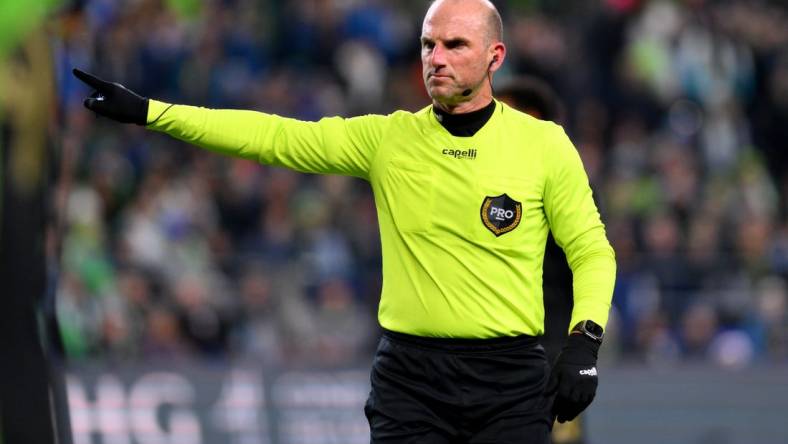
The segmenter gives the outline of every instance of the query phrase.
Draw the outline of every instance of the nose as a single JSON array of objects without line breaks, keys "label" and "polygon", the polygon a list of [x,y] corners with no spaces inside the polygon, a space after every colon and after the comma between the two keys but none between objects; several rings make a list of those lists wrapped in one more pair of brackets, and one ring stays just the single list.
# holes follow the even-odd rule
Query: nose
[{"label": "nose", "polygon": [[440,44],[436,44],[433,49],[431,54],[430,61],[431,65],[435,68],[439,68],[446,65],[445,53],[445,49]]}]

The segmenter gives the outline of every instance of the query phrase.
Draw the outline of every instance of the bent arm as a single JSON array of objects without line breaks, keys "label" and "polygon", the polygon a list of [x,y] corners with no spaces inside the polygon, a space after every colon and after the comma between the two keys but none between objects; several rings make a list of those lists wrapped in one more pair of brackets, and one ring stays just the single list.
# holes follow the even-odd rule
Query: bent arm
[{"label": "bent arm", "polygon": [[602,326],[606,325],[610,308],[616,272],[616,265],[614,252],[605,234],[605,229],[593,199],[587,176],[577,151],[561,128],[555,127],[559,133],[556,137],[557,142],[547,155],[551,172],[548,177],[544,197],[545,212],[557,243],[565,251],[569,265],[573,273],[574,306],[570,323],[570,329],[582,320],[592,320]]},{"label": "bent arm", "polygon": [[372,115],[347,119],[336,117],[322,119],[318,122],[307,122],[254,111],[240,110],[219,110],[183,105],[173,105],[151,99],[149,103],[147,128],[165,133],[173,137],[218,153],[253,160],[264,164],[284,167],[303,172],[350,175],[367,179],[370,165],[388,120],[386,116]]}]

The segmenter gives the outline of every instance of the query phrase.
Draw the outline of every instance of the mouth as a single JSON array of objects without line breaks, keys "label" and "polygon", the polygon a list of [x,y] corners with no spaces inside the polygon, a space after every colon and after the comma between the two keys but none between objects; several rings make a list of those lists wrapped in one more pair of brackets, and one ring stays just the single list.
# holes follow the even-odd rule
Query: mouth
[{"label": "mouth", "polygon": [[451,77],[449,75],[437,74],[433,73],[428,75],[428,79],[443,80],[449,80]]}]

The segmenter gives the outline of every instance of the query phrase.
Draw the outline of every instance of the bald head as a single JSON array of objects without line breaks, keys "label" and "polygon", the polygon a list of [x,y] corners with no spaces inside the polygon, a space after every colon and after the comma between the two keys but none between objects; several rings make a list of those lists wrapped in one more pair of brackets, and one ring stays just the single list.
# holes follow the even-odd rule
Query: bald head
[{"label": "bald head", "polygon": [[484,33],[486,37],[486,44],[503,40],[503,25],[501,16],[494,4],[488,0],[434,0],[431,4],[425,16],[425,21],[433,15],[439,8],[445,4],[452,4],[457,7],[459,3],[468,8],[469,12],[477,14],[481,19],[484,29]]},{"label": "bald head", "polygon": [[492,99],[492,76],[500,67],[505,57],[506,49],[501,39],[502,31],[501,19],[495,7],[487,0],[438,0],[433,2],[425,15],[421,38],[423,74],[426,88],[435,105],[446,111],[453,113],[469,112],[488,105]]}]

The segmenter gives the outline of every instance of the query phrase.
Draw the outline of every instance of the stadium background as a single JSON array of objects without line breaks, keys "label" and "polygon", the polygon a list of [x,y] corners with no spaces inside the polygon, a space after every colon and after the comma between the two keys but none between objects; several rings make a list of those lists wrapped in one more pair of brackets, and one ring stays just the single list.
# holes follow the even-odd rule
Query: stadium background
[{"label": "stadium background", "polygon": [[[49,22],[60,123],[56,139],[63,170],[52,200],[64,221],[55,308],[69,370],[69,397],[75,442],[141,443],[146,442],[364,442],[366,432],[360,407],[366,392],[366,372],[377,337],[376,310],[380,284],[380,252],[373,197],[367,185],[351,178],[304,175],[214,155],[138,128],[98,119],[81,106],[87,89],[69,74],[74,66],[122,83],[141,94],[171,102],[259,110],[313,121],[322,116],[416,110],[428,104],[420,75],[418,36],[426,1],[88,0],[62,3]],[[788,398],[788,19],[784,3],[761,1],[607,1],[500,1],[509,53],[496,85],[523,74],[539,76],[556,90],[568,110],[567,129],[581,154],[617,255],[619,269],[610,324],[601,356],[602,389],[588,416],[590,442],[787,442],[788,426],[780,419]]]}]

